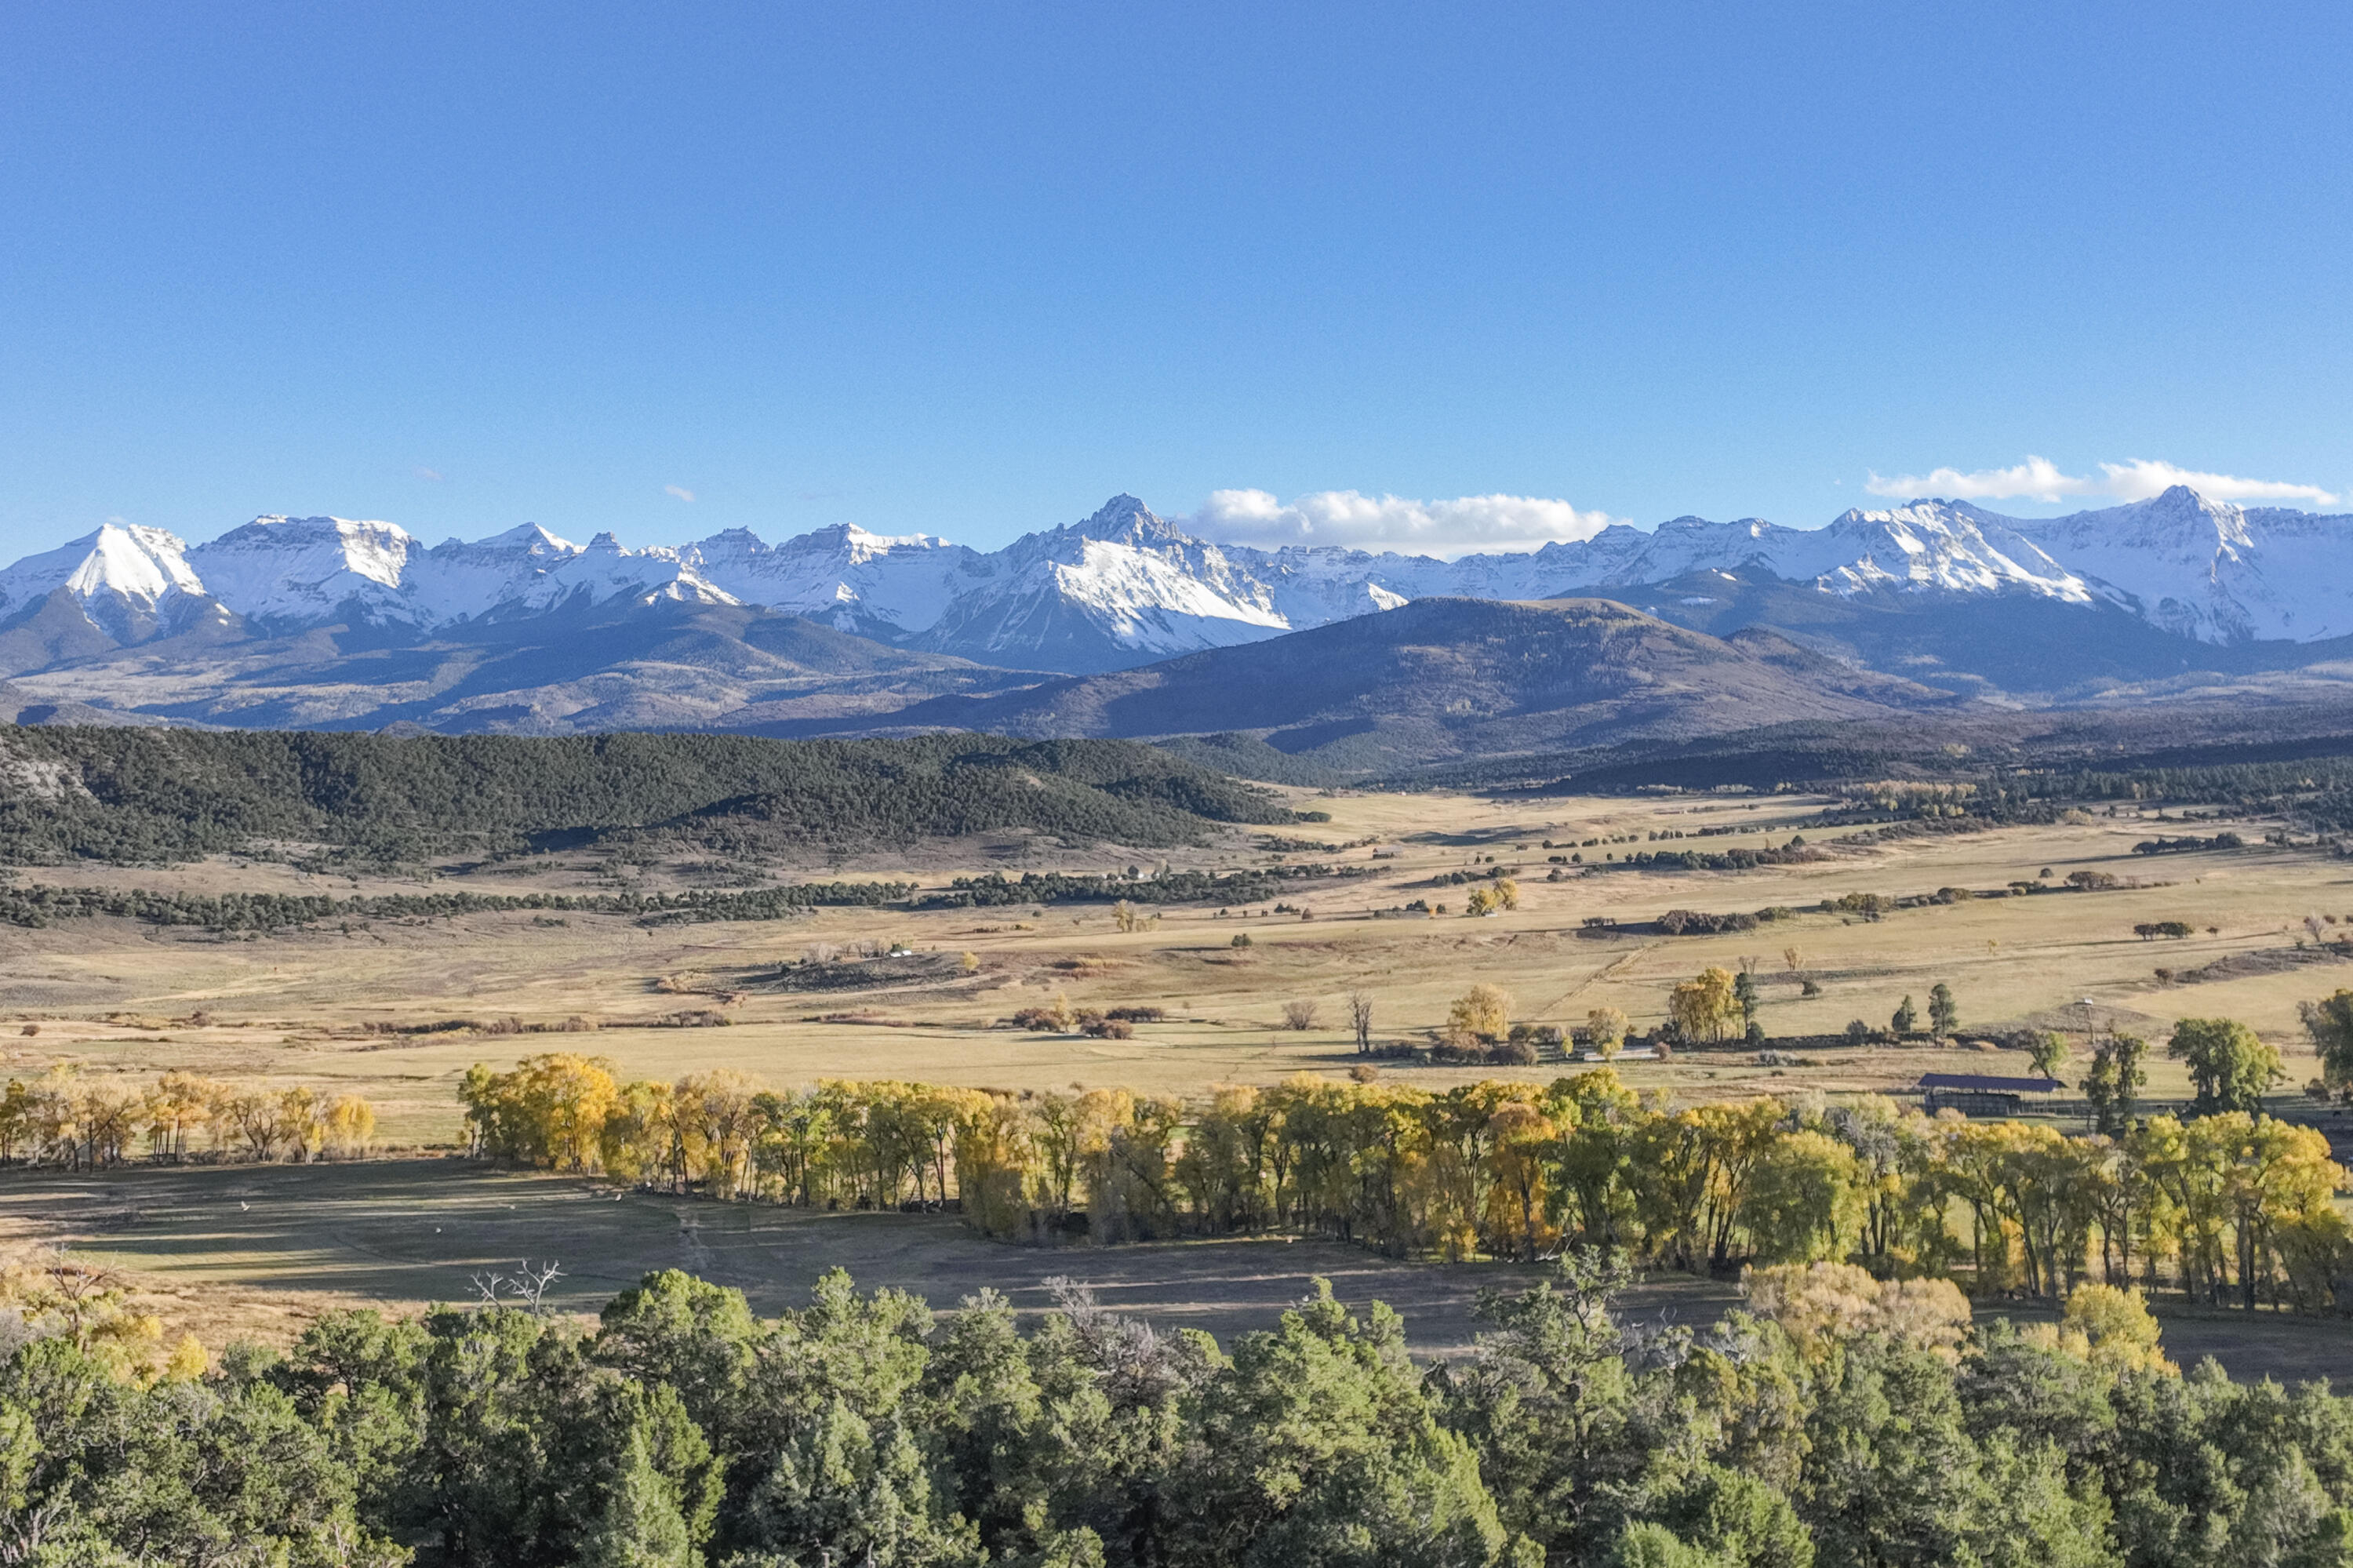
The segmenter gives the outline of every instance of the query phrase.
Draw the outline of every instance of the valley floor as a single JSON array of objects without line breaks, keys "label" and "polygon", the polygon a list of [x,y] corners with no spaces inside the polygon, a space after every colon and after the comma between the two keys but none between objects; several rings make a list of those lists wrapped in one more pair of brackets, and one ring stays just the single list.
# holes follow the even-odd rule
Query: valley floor
[{"label": "valley floor", "polygon": [[[2249,848],[2151,857],[2131,846],[2184,824],[2130,817],[1847,846],[1839,830],[1808,830],[1823,860],[1740,873],[1656,873],[1551,866],[1543,842],[1631,838],[1580,855],[1785,844],[1823,803],[1791,798],[1656,800],[1367,794],[1302,798],[1334,819],[1288,835],[1348,848],[1281,855],[1359,873],[1290,884],[1297,913],[1176,906],[1128,934],[1100,903],[933,910],[825,908],[788,920],[649,926],[619,915],[511,913],[337,923],[248,939],[106,918],[0,929],[0,1065],[18,1076],[69,1063],[87,1072],[187,1070],[262,1084],[310,1083],[367,1095],[395,1144],[445,1144],[458,1135],[457,1083],[468,1065],[558,1049],[603,1054],[627,1076],[734,1067],[783,1086],[839,1076],[921,1079],[1008,1089],[1110,1086],[1178,1095],[1355,1065],[1345,997],[1372,995],[1377,1041],[1424,1041],[1470,984],[1501,985],[1517,1020],[1575,1025],[1595,1006],[1620,1007],[1642,1029],[1662,1020],[1671,986],[1708,965],[1754,965],[1771,1036],[1835,1036],[1853,1019],[1883,1029],[1899,1001],[1947,982],[1959,1000],[1964,1045],[1808,1049],[1799,1065],[1761,1066],[1746,1049],[1704,1050],[1620,1069],[1634,1086],[1706,1098],[1813,1087],[1831,1094],[1908,1087],[1925,1069],[2024,1074],[2024,1057],[1988,1048],[1986,1037],[2010,1026],[2114,1026],[2158,1037],[2180,1016],[2241,1017],[2284,1049],[2296,1086],[2313,1070],[2295,1004],[2353,983],[2353,965],[2308,940],[2305,921],[2353,920],[2353,863],[2259,844],[2263,823],[2234,823]],[[278,863],[25,871],[21,880],[219,890],[580,892],[613,884],[558,855],[419,878],[305,876]],[[2136,885],[1902,909],[1876,921],[1813,910],[1845,894],[1998,888],[2046,872],[2109,874]],[[1062,996],[1076,1008],[1155,1005],[1169,1014],[1123,1041],[1015,1031],[999,1024]],[[856,879],[913,873],[925,885],[1025,863],[968,845],[965,863],[931,847],[913,865],[873,858],[816,874]],[[1647,924],[1672,908],[1725,914],[1777,906],[1800,912],[1743,933],[1672,937],[1585,923]],[[1461,916],[1472,881],[1497,866],[1515,872],[1521,907],[1482,919]],[[1171,858],[1209,869],[1270,862],[1270,852],[1230,842]],[[707,885],[707,869],[651,866],[627,886]],[[1431,1086],[1497,1071],[1423,1065],[1383,1070]],[[2185,1096],[2186,1079],[2158,1054],[2152,1096]],[[2192,927],[2184,939],[2143,940],[2133,927],[2168,919]],[[653,1021],[703,1009],[725,1027],[653,1027]],[[1121,869],[1152,856],[1106,848],[1092,869]],[[1646,834],[1728,826],[1737,833],[1652,842]],[[1284,1027],[1289,1001],[1315,1003],[1314,1028]],[[1427,917],[1396,911],[1417,899],[1450,911]],[[1025,856],[1050,868],[1084,852]],[[895,942],[913,956],[860,959]],[[1549,1079],[1561,1063],[1515,1071]]]},{"label": "valley floor", "polygon": [[[2152,814],[1851,845],[1811,823],[1825,802],[1796,798],[1512,798],[1299,793],[1333,820],[1280,834],[1330,848],[1271,848],[1261,831],[1169,857],[1181,867],[1320,863],[1360,873],[1293,884],[1296,911],[1174,907],[1130,933],[1100,904],[940,910],[825,909],[791,920],[646,927],[622,916],[504,914],[334,924],[248,940],[106,918],[0,931],[0,1075],[29,1078],[56,1067],[142,1077],[179,1067],[244,1084],[358,1091],[378,1106],[380,1141],[396,1150],[448,1147],[459,1136],[459,1081],[469,1065],[566,1049],[607,1056],[625,1078],[734,1067],[781,1087],[828,1077],[894,1077],[1008,1089],[1113,1086],[1177,1096],[1357,1066],[1344,998],[1372,995],[1377,1041],[1425,1042],[1470,984],[1502,985],[1519,1020],[1574,1026],[1596,1005],[1658,1023],[1671,987],[1705,966],[1754,962],[1770,1035],[1826,1037],[1948,983],[1963,1012],[1959,1046],[1809,1045],[1780,1065],[1733,1046],[1620,1066],[1630,1085],[1686,1098],[1904,1091],[1926,1070],[2026,1075],[2027,1060],[1988,1038],[2009,1025],[2164,1033],[2179,1016],[2240,1017],[2287,1054],[2292,1090],[2316,1071],[2295,1004],[2353,984],[2353,966],[2311,942],[2306,920],[2353,922],[2353,863],[2260,843],[2266,823],[2232,821],[2248,848],[2150,856],[2132,845],[2184,825]],[[1330,1245],[1241,1240],[1060,1254],[997,1247],[936,1216],[803,1214],[660,1198],[430,1158],[342,1165],[0,1176],[0,1220],[22,1240],[48,1230],[109,1254],[180,1302],[169,1315],[272,1336],[328,1302],[462,1299],[470,1272],[529,1256],[563,1260],[568,1307],[589,1308],[649,1267],[681,1266],[746,1288],[764,1309],[787,1305],[831,1264],[946,1305],[985,1285],[1037,1306],[1054,1274],[1093,1280],[1113,1304],[1225,1333],[1266,1322],[1316,1274],[1403,1309],[1423,1351],[1460,1351],[1476,1291],[1514,1268],[1407,1266]],[[710,865],[591,866],[575,854],[417,876],[306,877],[282,864],[218,861],[181,868],[26,869],[19,879],[153,888],[499,892],[715,885]],[[2167,1342],[2186,1361],[2211,1351],[2240,1372],[2353,1375],[2342,1330],[2169,1317]],[[913,874],[928,888],[993,868],[1151,865],[1148,854],[997,844],[828,867],[823,876]],[[1824,859],[1742,873],[1653,873],[1554,865],[1549,856],[1780,845],[1801,830]],[[1931,905],[1870,920],[1813,911],[1844,894],[1997,888],[2088,869],[2138,885]],[[1075,1007],[1160,1006],[1169,1015],[1122,1041],[1019,1031],[1000,1022],[1065,995]],[[1741,934],[1672,937],[1630,929],[1669,910],[1753,911],[1780,905],[1801,912]],[[1548,1080],[1575,1066],[1555,1058],[1527,1068],[1382,1065],[1383,1076],[1435,1086],[1505,1075]],[[1459,913],[1489,857],[1516,876],[1520,908],[1475,920]],[[1644,1306],[1713,1315],[1729,1287],[1683,1282]],[[2151,1098],[2186,1098],[2187,1080],[2156,1051]],[[2277,1107],[2324,1125],[2346,1151],[2347,1123],[2286,1095]],[[663,1028],[652,1020],[701,1009],[725,1025]],[[2135,925],[2186,922],[2188,938],[2143,940]],[[1315,1002],[1314,1028],[1282,1027],[1285,1002]],[[1414,899],[1448,907],[1444,916],[1395,913]],[[896,942],[908,957],[857,958]]]}]

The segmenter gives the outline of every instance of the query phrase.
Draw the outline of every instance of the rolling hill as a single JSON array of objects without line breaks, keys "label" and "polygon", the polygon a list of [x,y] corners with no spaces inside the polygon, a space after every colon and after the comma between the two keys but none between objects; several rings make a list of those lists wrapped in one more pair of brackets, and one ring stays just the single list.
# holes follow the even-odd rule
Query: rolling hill
[{"label": "rolling hill", "polygon": [[[1641,738],[1697,736],[1783,722],[1868,718],[1955,705],[1949,693],[1836,662],[1770,631],[1747,630],[1720,640],[1601,599],[1529,601],[1432,599],[1268,641],[1194,653],[1136,670],[1060,680],[992,696],[934,698],[857,727],[934,726],[1033,736],[1149,737],[1240,732],[1320,768],[1378,772],[1464,756],[1503,754]],[[776,733],[813,733],[818,726],[788,725]]]}]

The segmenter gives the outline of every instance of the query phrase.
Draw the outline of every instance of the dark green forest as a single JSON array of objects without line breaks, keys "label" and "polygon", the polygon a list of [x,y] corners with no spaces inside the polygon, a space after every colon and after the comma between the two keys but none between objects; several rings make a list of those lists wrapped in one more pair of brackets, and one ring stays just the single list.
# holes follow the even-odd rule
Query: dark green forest
[{"label": "dark green forest", "polygon": [[846,852],[931,837],[1022,828],[1073,840],[1151,847],[1195,842],[1211,823],[1289,823],[1294,817],[1262,791],[1142,744],[1103,740],[1028,742],[966,734],[859,741],[785,741],[739,736],[627,734],[541,738],[0,726],[0,863],[175,861],[227,852],[311,845],[390,862],[448,853],[503,853],[649,833],[714,847],[816,845]]},{"label": "dark green forest", "polygon": [[646,895],[485,895],[465,892],[352,896],[259,893],[199,894],[0,883],[0,922],[38,929],[67,919],[114,916],[165,927],[194,927],[218,933],[271,933],[330,920],[429,919],[472,914],[519,911],[571,912],[629,916],[647,925],[790,918],[809,906],[878,906],[909,896],[916,885],[901,882],[828,882],[737,891],[696,891]]},{"label": "dark green forest", "polygon": [[2353,1558],[2353,1403],[2318,1385],[2235,1384],[2211,1365],[2177,1374],[2123,1298],[2054,1330],[1955,1319],[1926,1295],[1827,1266],[1778,1275],[1723,1323],[1696,1330],[1614,1313],[1623,1262],[1579,1252],[1532,1289],[1483,1297],[1477,1353],[1425,1370],[1409,1360],[1395,1313],[1348,1308],[1324,1288],[1232,1345],[1121,1317],[1059,1281],[1059,1307],[1025,1322],[992,1293],[937,1317],[917,1298],[823,1277],[807,1308],[761,1320],[739,1294],[672,1271],[649,1276],[586,1325],[533,1309],[539,1277],[480,1283],[496,1302],[399,1320],[354,1310],[322,1317],[283,1358],[249,1346],[130,1375],[101,1336],[59,1320],[17,1336],[0,1374],[0,1561],[52,1564],[438,1564],[452,1568],[930,1565],[1125,1568],[1867,1568],[1959,1563],[1994,1568],[2318,1568]]}]

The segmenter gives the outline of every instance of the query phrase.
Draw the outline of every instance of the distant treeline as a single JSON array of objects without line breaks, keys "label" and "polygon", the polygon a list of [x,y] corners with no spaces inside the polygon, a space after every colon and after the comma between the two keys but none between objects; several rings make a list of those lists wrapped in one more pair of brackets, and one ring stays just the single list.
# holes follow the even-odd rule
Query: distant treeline
[{"label": "distant treeline", "polygon": [[425,918],[512,911],[551,911],[624,915],[660,923],[780,919],[816,906],[876,906],[909,896],[913,883],[830,883],[740,891],[575,895],[496,895],[465,892],[355,896],[241,893],[217,895],[0,884],[0,922],[36,928],[69,919],[111,916],[164,926],[196,927],[218,932],[269,932],[331,920]]},{"label": "distant treeline", "polygon": [[1229,873],[1171,872],[1149,878],[1095,874],[1028,873],[1016,881],[999,874],[956,879],[950,890],[923,895],[913,882],[828,882],[736,891],[695,891],[647,895],[485,895],[465,891],[352,896],[259,893],[205,894],[0,883],[0,923],[37,928],[71,919],[109,916],[227,933],[268,933],[333,920],[438,918],[484,913],[527,911],[619,915],[659,924],[783,919],[817,906],[873,907],[910,900],[927,907],[972,907],[1022,904],[1100,903],[1261,902],[1281,895],[1288,882],[1354,874],[1354,869],[1301,865]]},{"label": "distant treeline", "polygon": [[1820,850],[1808,848],[1801,837],[1782,847],[1736,848],[1719,852],[1691,850],[1631,852],[1620,858],[1602,860],[1600,870],[1703,871],[1716,872],[1741,871],[1817,861],[1824,857]]},{"label": "distant treeline", "polygon": [[542,738],[0,726],[0,863],[164,862],[269,846],[316,844],[385,861],[460,851],[510,852],[540,842],[656,829],[684,842],[725,841],[731,833],[843,848],[902,843],[920,837],[1025,829],[1076,840],[1162,847],[1198,840],[1208,821],[1283,825],[1296,819],[1266,793],[1141,744],[1110,740],[1031,742],[965,734],[864,741],[784,741],[738,736],[622,734]]},{"label": "distant treeline", "polygon": [[[1922,718],[1899,726],[1789,724],[1683,742],[1649,741],[1570,752],[1478,761],[1388,780],[1389,787],[1519,788],[1539,792],[1612,793],[1649,789],[1826,791],[1847,794],[1860,806],[1886,779],[1966,786],[1966,805],[1919,796],[1883,808],[1904,819],[1966,815],[1968,827],[2046,820],[2068,803],[2197,800],[2251,813],[2284,813],[2325,833],[2353,829],[2353,736],[2311,736],[2268,742],[2245,736],[2243,718],[2218,729],[2215,720],[2181,715],[2182,733],[2128,715],[2076,715],[2048,735],[2005,734],[1995,721]],[[2199,724],[2216,733],[2211,744],[2180,744],[2200,739]]]},{"label": "distant treeline", "polygon": [[1085,874],[1026,873],[1016,881],[997,873],[955,879],[949,891],[925,895],[923,904],[937,906],[974,906],[1062,902],[1130,902],[1148,905],[1218,901],[1235,905],[1258,902],[1281,895],[1286,882],[1356,874],[1355,867],[1337,870],[1321,864],[1255,868],[1223,874],[1198,871],[1168,871],[1148,879]]},{"label": "distant treeline", "polygon": [[2206,838],[2191,836],[2177,837],[2163,837],[2137,842],[2133,846],[2133,853],[2152,854],[2172,853],[2191,853],[2242,848],[2244,842],[2240,835],[2232,832],[2223,832]]}]

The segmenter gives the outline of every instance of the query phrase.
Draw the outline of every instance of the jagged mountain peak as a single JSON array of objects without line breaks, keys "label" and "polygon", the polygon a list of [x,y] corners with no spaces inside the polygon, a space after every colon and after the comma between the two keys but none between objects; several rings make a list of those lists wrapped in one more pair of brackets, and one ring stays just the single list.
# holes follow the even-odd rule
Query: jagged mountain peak
[{"label": "jagged mountain peak", "polygon": [[1090,517],[1055,531],[1059,535],[1093,539],[1106,542],[1136,544],[1150,547],[1170,545],[1197,545],[1203,544],[1152,511],[1142,500],[1123,493],[1111,498]]}]

